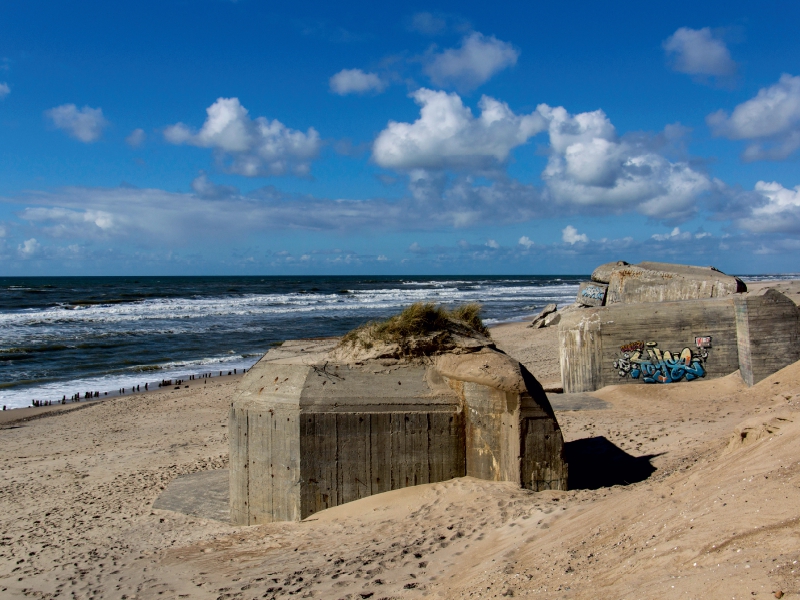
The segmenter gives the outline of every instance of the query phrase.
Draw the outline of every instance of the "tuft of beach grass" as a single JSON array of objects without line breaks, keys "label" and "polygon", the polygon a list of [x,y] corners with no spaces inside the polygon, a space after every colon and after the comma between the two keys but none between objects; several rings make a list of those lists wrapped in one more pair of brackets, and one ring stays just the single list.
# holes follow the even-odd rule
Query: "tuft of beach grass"
[{"label": "tuft of beach grass", "polygon": [[477,335],[489,336],[488,330],[483,323],[481,317],[481,306],[476,303],[464,304],[451,309],[428,302],[418,302],[409,306],[396,315],[382,321],[373,321],[351,331],[342,338],[341,346],[358,346],[369,350],[375,343],[396,344],[404,348],[411,339],[428,337],[437,333],[454,334],[470,337]]}]

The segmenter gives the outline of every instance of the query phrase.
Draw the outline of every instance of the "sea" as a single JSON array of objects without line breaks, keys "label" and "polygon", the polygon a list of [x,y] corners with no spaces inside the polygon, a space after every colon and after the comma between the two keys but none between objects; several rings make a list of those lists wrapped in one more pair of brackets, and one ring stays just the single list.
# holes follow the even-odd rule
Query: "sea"
[{"label": "sea", "polygon": [[190,375],[217,375],[249,368],[271,348],[290,338],[338,336],[366,322],[384,318],[417,301],[432,302],[450,307],[475,301],[481,304],[486,325],[529,319],[550,302],[562,306],[573,302],[579,285],[587,276],[557,276],[439,277],[74,277],[0,278],[0,404],[10,408],[31,406],[33,400],[54,402],[91,391],[115,396],[119,390],[149,384],[150,389],[163,380],[187,379]]}]

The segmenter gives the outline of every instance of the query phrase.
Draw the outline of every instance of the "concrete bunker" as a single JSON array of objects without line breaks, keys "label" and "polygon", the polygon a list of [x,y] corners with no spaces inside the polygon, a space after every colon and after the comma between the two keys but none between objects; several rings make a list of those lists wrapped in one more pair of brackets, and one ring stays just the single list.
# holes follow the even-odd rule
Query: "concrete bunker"
[{"label": "concrete bunker", "polygon": [[531,322],[530,327],[537,328],[557,325],[567,314],[576,310],[606,306],[726,298],[745,293],[748,289],[741,279],[726,274],[713,267],[705,267],[645,261],[633,265],[623,260],[600,265],[591,273],[591,280],[580,282],[574,303],[556,310],[548,310],[550,305]]},{"label": "concrete bunker", "polygon": [[[621,301],[602,307],[586,308],[565,314],[559,322],[560,359],[563,389],[565,393],[590,392],[611,384],[674,383],[721,377],[739,370],[745,382],[750,386],[780,369],[800,359],[800,309],[782,293],[772,288],[755,293],[743,293],[738,278],[722,279],[716,271],[706,283],[692,277],[684,293],[692,298],[679,301],[655,301],[680,294],[679,279],[667,278],[662,282],[655,280],[646,285],[638,279],[633,293],[639,302]],[[610,272],[609,297],[616,277],[627,277],[632,265],[611,264],[597,268],[602,274]],[[667,265],[674,272],[698,273],[698,267],[673,268],[681,265]],[[703,298],[694,297],[702,291]]]},{"label": "concrete bunker", "polygon": [[[651,302],[660,302],[718,298],[748,291],[746,285],[738,278],[724,273],[713,267],[703,267],[668,263],[644,261],[634,265],[621,261],[601,265],[594,270],[591,277],[592,282],[606,285],[604,300],[605,305]],[[587,299],[579,293],[578,301]]]},{"label": "concrete bunker", "polygon": [[530,490],[567,489],[567,467],[563,455],[563,436],[543,389],[525,367],[496,349],[483,330],[456,321],[443,329],[405,337],[402,342],[369,339],[370,330],[357,331],[345,344],[339,339],[293,340],[267,353],[241,380],[230,407],[230,502],[232,523],[245,525],[303,519],[319,511],[374,494],[419,484],[442,481],[466,475],[493,481],[511,481]]}]

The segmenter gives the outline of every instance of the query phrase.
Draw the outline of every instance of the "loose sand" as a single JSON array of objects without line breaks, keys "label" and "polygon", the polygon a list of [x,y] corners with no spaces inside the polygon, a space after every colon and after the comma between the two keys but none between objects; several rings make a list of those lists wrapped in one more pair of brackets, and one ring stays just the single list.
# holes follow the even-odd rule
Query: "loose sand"
[{"label": "loose sand", "polygon": [[[391,492],[325,511],[303,522],[244,527],[152,508],[155,499],[179,475],[227,467],[227,407],[237,378],[190,382],[190,387],[114,399],[28,421],[2,423],[0,431],[0,595],[4,598],[252,598],[291,597],[337,598],[503,597],[570,598],[716,598],[795,597],[800,592],[800,369],[798,362],[748,390],[736,373],[721,379],[666,386],[628,385],[605,388],[593,395],[607,402],[606,409],[556,412],[567,442],[574,491],[531,493],[512,486],[466,478]],[[492,330],[498,345],[523,362],[545,384],[559,380],[555,328],[534,330],[515,323]]]}]

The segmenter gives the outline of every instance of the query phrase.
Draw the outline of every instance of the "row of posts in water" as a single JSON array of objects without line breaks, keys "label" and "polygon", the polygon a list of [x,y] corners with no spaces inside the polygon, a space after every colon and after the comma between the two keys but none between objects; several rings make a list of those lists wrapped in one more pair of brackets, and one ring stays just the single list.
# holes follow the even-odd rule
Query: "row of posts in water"
[{"label": "row of posts in water", "polygon": [[[31,407],[41,407],[57,405],[96,399],[101,397],[101,392],[97,391],[85,391],[85,392],[73,394],[69,399],[65,394],[60,401],[47,401],[32,399]],[[157,384],[159,388],[182,385],[185,381],[201,379],[207,379],[213,377],[213,372],[194,375],[189,375],[187,380],[181,379],[176,379],[173,383],[173,379],[163,379]],[[128,393],[136,393],[141,392],[141,385],[137,385],[130,388],[119,388],[118,395],[124,395]],[[238,369],[234,368],[233,371],[228,371],[227,375],[234,375],[238,374]],[[144,383],[144,391],[150,391],[149,383]],[[102,396],[107,397],[109,393],[103,391]],[[3,411],[7,410],[7,405],[3,405]],[[219,376],[223,376],[223,371],[219,371]],[[242,369],[242,374],[246,373],[246,369]]]}]

